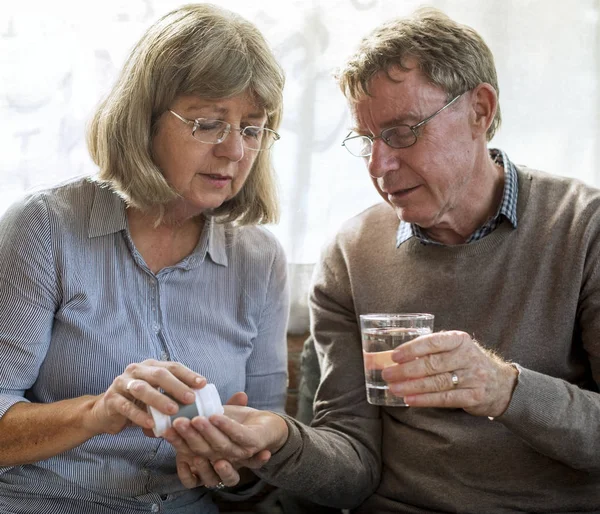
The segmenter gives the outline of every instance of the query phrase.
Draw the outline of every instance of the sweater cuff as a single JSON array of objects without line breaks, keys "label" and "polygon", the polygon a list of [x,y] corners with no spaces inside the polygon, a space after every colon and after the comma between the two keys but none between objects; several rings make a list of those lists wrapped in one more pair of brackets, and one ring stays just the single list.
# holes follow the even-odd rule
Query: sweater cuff
[{"label": "sweater cuff", "polygon": [[279,414],[284,420],[288,427],[288,436],[287,440],[281,448],[277,452],[272,455],[270,460],[263,466],[259,469],[254,471],[259,477],[267,479],[275,471],[282,465],[294,454],[300,450],[302,443],[302,439],[300,431],[297,426],[295,420],[291,416]]}]

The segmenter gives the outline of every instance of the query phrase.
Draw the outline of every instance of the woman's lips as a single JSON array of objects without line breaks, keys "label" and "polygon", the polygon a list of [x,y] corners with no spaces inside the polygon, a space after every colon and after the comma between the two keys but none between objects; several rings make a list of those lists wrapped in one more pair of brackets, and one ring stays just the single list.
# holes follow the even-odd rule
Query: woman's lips
[{"label": "woman's lips", "polygon": [[215,187],[222,188],[228,185],[231,181],[233,177],[223,175],[213,174],[198,174],[202,179],[210,183]]}]

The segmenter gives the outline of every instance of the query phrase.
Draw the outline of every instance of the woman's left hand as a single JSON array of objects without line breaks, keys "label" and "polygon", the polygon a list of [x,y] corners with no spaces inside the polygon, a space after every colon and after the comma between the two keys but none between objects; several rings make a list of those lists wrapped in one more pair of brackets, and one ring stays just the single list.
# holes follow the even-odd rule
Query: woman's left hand
[{"label": "woman's left hand", "polygon": [[[261,452],[255,458],[237,461],[235,466],[228,460],[221,458],[211,461],[208,457],[198,455],[189,445],[187,441],[181,436],[175,428],[169,428],[164,436],[174,447],[177,451],[176,459],[178,476],[185,487],[194,488],[199,486],[212,487],[222,484],[228,487],[232,487],[238,484],[240,480],[240,475],[238,471],[242,466],[253,468],[261,467],[270,457],[270,452]],[[248,399],[246,393],[241,392],[234,394],[225,405],[246,407]],[[191,424],[188,420],[182,420],[178,422],[181,431],[181,425],[186,426],[186,430],[190,430]],[[211,446],[206,442],[207,447]]]},{"label": "woman's left hand", "polygon": [[201,457],[195,456],[189,452],[178,451],[176,456],[177,470],[178,475],[183,485],[187,488],[191,489],[200,486],[204,486],[209,488],[216,487],[221,484],[227,487],[232,487],[238,484],[240,480],[240,476],[237,470],[229,462],[224,460],[212,463],[207,459]]}]

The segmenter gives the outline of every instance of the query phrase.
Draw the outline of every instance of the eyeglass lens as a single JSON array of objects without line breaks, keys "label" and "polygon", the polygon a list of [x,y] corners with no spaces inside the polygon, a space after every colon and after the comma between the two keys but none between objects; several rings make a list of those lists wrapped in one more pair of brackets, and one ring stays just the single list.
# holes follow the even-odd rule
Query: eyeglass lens
[{"label": "eyeglass lens", "polygon": [[[230,124],[221,120],[201,119],[195,120],[193,135],[197,140],[205,143],[216,144],[223,142],[228,136],[232,129]],[[275,140],[274,133],[268,129],[260,128],[262,127],[247,126],[240,130],[244,147],[255,151],[260,150],[263,142],[263,138],[266,138],[264,149],[270,148],[273,144]]]}]

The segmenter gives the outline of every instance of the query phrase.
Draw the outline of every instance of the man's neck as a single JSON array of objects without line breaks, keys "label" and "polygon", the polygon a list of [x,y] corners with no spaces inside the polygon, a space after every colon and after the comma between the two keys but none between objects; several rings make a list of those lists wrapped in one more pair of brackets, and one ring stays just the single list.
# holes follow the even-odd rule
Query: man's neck
[{"label": "man's neck", "polygon": [[496,214],[503,198],[505,178],[503,167],[496,163],[487,153],[481,165],[481,173],[477,173],[466,189],[460,203],[452,211],[445,213],[451,221],[446,222],[442,220],[429,228],[421,228],[428,238],[446,245],[464,244],[475,231]]}]

